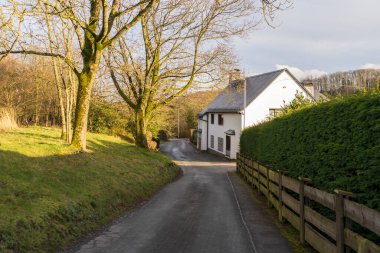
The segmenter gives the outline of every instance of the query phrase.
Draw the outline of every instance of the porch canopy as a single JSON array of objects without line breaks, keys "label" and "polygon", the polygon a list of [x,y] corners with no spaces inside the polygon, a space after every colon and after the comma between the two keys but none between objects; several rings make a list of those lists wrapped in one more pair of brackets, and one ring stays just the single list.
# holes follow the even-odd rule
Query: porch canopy
[{"label": "porch canopy", "polygon": [[226,135],[234,136],[235,134],[235,130],[231,129],[228,130],[224,132]]}]

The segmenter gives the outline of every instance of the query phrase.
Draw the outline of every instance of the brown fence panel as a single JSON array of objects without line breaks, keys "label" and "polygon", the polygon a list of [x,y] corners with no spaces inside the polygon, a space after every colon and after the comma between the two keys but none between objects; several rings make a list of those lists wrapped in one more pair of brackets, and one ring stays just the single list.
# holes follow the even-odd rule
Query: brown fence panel
[{"label": "brown fence panel", "polygon": [[266,185],[260,184],[260,190],[265,197],[268,197],[268,189],[264,186]]},{"label": "brown fence panel", "polygon": [[[300,234],[300,241],[304,240],[319,252],[330,252],[334,253],[343,252],[345,245],[350,248],[359,253],[380,253],[380,246],[356,233],[350,230],[351,226],[344,223],[344,217],[348,218],[348,223],[351,220],[368,229],[380,236],[380,212],[374,210],[343,197],[336,191],[337,195],[325,192],[315,188],[305,185],[301,188],[301,182],[287,176],[282,175],[280,183],[280,173],[269,169],[261,165],[256,162],[238,154],[237,159],[237,168],[239,172],[251,185],[255,185],[259,192],[261,192],[267,197],[269,206],[272,204],[279,212],[279,220],[285,219],[300,232],[301,220],[303,216],[306,223],[302,222],[303,225]],[[299,194],[301,198],[303,192],[304,198],[312,200],[336,212],[338,222],[329,219],[306,205],[302,205],[303,202],[286,192],[285,188]],[[300,214],[300,210],[304,210],[304,216]],[[331,241],[336,240],[335,244]],[[283,190],[278,186],[281,185]]]},{"label": "brown fence panel", "polygon": [[351,248],[359,253],[379,253],[380,251],[380,246],[366,239],[354,232],[348,229],[345,229],[345,244],[349,246]]},{"label": "brown fence panel", "polygon": [[283,175],[282,179],[282,183],[283,187],[287,188],[293,191],[294,192],[299,193],[299,183],[300,185],[299,181],[289,177]]},{"label": "brown fence panel", "polygon": [[300,210],[299,209],[299,200],[298,200],[294,198],[290,195],[288,194],[284,191],[282,191],[282,200],[284,204],[285,204],[291,209],[298,214],[299,214]]},{"label": "brown fence panel", "polygon": [[365,206],[349,200],[345,198],[344,203],[345,216],[356,222],[362,226],[367,228],[375,233],[380,236],[380,212],[377,211],[373,209],[371,209]]},{"label": "brown fence panel", "polygon": [[259,169],[260,173],[263,173],[261,174],[266,175],[267,169],[265,166],[261,165],[259,165]]},{"label": "brown fence panel", "polygon": [[279,203],[277,199],[272,195],[270,197],[270,202],[277,211],[279,208]]},{"label": "brown fence panel", "polygon": [[335,195],[330,193],[325,192],[315,188],[309,186],[305,186],[305,196],[310,199],[315,201],[332,210],[335,210]]},{"label": "brown fence panel", "polygon": [[333,239],[335,240],[336,238],[336,233],[335,222],[327,218],[310,208],[306,206],[305,207],[305,217],[306,221],[312,224],[320,230],[325,233]]},{"label": "brown fence panel", "polygon": [[279,173],[276,172],[272,170],[270,170],[269,173],[269,177],[271,181],[278,183],[279,181]]},{"label": "brown fence panel", "polygon": [[267,185],[267,181],[266,177],[260,174],[260,181],[265,187]]},{"label": "brown fence panel", "polygon": [[282,214],[285,219],[288,220],[289,223],[293,225],[292,226],[298,230],[299,230],[300,224],[299,217],[296,215],[289,209],[285,206],[283,206],[282,209]]},{"label": "brown fence panel", "polygon": [[309,225],[307,223],[305,226],[305,240],[314,248],[319,252],[332,253],[336,252],[336,246],[319,233]]},{"label": "brown fence panel", "polygon": [[279,186],[271,182],[270,183],[269,185],[271,193],[276,196],[278,197],[279,190]]}]

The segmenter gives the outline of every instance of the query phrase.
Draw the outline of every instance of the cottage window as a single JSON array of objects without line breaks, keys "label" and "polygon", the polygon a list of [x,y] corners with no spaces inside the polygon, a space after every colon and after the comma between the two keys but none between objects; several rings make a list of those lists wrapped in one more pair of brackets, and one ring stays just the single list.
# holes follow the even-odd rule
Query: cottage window
[{"label": "cottage window", "polygon": [[211,124],[214,124],[214,114],[211,114]]},{"label": "cottage window", "polygon": [[282,109],[275,109],[271,108],[273,109],[269,109],[269,116],[270,118],[274,118],[280,115],[282,111]]},{"label": "cottage window", "polygon": [[223,138],[218,137],[218,151],[223,152],[224,140]]},{"label": "cottage window", "polygon": [[218,125],[223,125],[223,119],[222,114],[218,114]]},{"label": "cottage window", "polygon": [[214,149],[214,135],[211,135],[211,142],[210,147]]}]

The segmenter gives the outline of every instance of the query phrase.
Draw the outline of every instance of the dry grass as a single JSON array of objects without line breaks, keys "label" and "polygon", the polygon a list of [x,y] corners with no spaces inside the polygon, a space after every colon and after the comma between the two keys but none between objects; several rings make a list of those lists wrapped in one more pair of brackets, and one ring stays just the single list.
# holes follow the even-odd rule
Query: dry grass
[{"label": "dry grass", "polygon": [[0,108],[0,131],[5,131],[14,130],[18,128],[17,122],[16,121],[16,114],[14,110],[10,108]]}]

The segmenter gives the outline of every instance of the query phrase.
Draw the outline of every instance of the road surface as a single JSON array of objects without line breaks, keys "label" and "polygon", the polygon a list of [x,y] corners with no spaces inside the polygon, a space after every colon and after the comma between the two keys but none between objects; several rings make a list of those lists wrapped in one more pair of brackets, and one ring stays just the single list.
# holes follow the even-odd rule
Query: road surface
[{"label": "road surface", "polygon": [[161,147],[161,151],[169,156],[183,168],[183,176],[178,180],[168,185],[143,206],[130,213],[84,244],[77,247],[71,252],[86,253],[216,253],[251,253],[292,252],[287,242],[260,210],[247,196],[243,197],[245,189],[235,177],[231,177],[227,172],[235,169],[235,163],[226,160],[215,156],[197,151],[187,140],[178,139],[165,143]]}]

